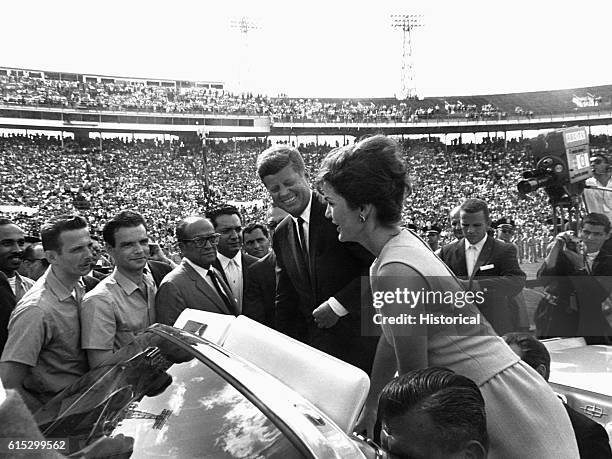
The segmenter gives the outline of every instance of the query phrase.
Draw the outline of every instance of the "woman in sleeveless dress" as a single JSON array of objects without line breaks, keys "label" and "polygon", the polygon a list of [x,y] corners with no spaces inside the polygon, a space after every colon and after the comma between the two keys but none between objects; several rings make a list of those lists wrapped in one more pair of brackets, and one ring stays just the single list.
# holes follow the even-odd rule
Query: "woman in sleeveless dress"
[{"label": "woman in sleeveless dress", "polygon": [[372,372],[370,391],[360,424],[371,432],[375,420],[378,396],[383,387],[396,374],[433,366],[446,367],[475,381],[482,393],[485,402],[489,440],[489,458],[554,459],[579,457],[575,437],[566,411],[544,379],[522,362],[494,331],[477,309],[478,295],[466,292],[452,273],[416,235],[400,227],[401,212],[407,185],[407,173],[398,143],[384,136],[378,135],[330,152],[323,162],[318,177],[318,184],[328,204],[326,216],[338,226],[339,240],[358,242],[377,257],[371,268],[370,277],[375,309],[374,321],[383,327]]}]

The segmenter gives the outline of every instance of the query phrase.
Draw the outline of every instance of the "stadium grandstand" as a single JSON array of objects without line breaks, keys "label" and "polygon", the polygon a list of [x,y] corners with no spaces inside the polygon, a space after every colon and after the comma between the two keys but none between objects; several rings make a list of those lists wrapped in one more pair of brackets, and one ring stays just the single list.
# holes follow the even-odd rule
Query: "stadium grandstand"
[{"label": "stadium grandstand", "polygon": [[[427,138],[401,140],[413,174],[422,178],[406,205],[405,221],[420,226],[435,224],[446,226],[446,214],[457,202],[458,197],[481,197],[491,203],[494,218],[509,214],[521,216],[519,238],[540,241],[533,257],[542,256],[550,238],[550,228],[543,223],[551,212],[542,189],[532,196],[520,196],[515,189],[522,171],[531,167],[526,140],[505,138],[505,131],[552,128],[568,124],[612,125],[612,85],[564,90],[473,96],[436,97],[399,101],[395,99],[307,99],[231,93],[219,82],[161,80],[41,71],[0,67],[0,128],[29,131],[25,134],[4,134],[0,137],[2,186],[0,205],[32,234],[37,234],[41,223],[51,215],[77,209],[86,216],[97,232],[119,208],[137,208],[146,215],[154,238],[172,251],[172,230],[178,218],[222,202],[233,202],[241,208],[247,222],[260,221],[269,202],[255,172],[255,157],[270,144],[269,135],[360,135],[375,131],[391,134],[428,134]],[[309,170],[316,170],[320,160],[336,143],[301,143],[296,144],[305,154]],[[464,132],[489,132],[481,143],[440,142],[441,135]],[[174,134],[179,138],[135,140],[129,133]],[[593,147],[605,152],[611,147],[608,136],[590,136]],[[105,139],[91,140],[89,133],[105,133]],[[200,137],[226,137],[205,143],[204,147]],[[58,136],[38,135],[37,131],[57,131]],[[74,141],[63,138],[64,131],[74,134]]]}]

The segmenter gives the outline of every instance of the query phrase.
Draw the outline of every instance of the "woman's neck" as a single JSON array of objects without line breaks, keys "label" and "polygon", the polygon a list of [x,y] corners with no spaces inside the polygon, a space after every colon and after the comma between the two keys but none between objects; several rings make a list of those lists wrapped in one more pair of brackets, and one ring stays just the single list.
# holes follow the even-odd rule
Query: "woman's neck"
[{"label": "woman's neck", "polygon": [[390,226],[382,226],[378,225],[373,227],[368,233],[362,245],[374,255],[378,257],[383,248],[391,238],[395,237],[400,233],[401,229],[400,225],[395,224]]}]

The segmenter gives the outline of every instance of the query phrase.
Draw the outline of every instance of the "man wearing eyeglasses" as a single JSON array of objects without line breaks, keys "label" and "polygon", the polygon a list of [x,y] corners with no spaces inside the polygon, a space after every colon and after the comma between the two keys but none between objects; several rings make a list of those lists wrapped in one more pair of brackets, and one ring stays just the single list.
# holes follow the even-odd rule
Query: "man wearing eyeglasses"
[{"label": "man wearing eyeglasses", "polygon": [[210,220],[200,216],[190,216],[180,221],[176,228],[175,233],[179,248],[183,256],[182,262],[164,278],[158,290],[155,301],[157,322],[173,325],[178,317],[184,309],[195,309],[224,314],[239,315],[238,306],[229,287],[218,270],[211,265],[217,258],[217,247],[221,236],[216,232]]},{"label": "man wearing eyeglasses", "polygon": [[35,281],[39,279],[45,272],[48,268],[49,264],[45,257],[44,250],[41,243],[34,243],[25,248],[24,253],[24,257],[22,266],[24,272],[27,277]]},{"label": "man wearing eyeglasses", "polygon": [[588,212],[600,213],[606,215],[612,222],[612,166],[608,157],[603,154],[594,154],[591,158],[591,163],[593,176],[586,180],[585,184],[588,186],[604,187],[609,189],[610,191],[588,188],[584,190],[583,196]]},{"label": "man wearing eyeglasses", "polygon": [[217,249],[217,259],[212,265],[219,271],[230,288],[235,299],[238,305],[238,313],[242,312],[244,292],[248,282],[247,273],[249,267],[258,260],[258,258],[242,252],[242,228],[241,217],[237,209],[232,206],[223,206],[206,213],[220,237]]}]

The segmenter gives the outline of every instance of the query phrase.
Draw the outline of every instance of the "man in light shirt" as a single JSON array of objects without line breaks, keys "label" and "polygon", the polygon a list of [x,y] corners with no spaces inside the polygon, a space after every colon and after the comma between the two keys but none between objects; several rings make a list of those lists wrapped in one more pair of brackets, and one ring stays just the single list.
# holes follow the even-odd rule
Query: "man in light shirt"
[{"label": "man in light shirt", "polygon": [[17,389],[31,409],[35,409],[81,377],[89,369],[86,356],[81,347],[79,309],[84,293],[81,277],[90,271],[93,262],[91,241],[87,223],[82,217],[69,215],[57,217],[44,224],[41,230],[41,236],[46,258],[51,266],[17,305],[11,316],[8,327],[8,339],[1,357],[0,375],[6,387]]},{"label": "man in light shirt", "polygon": [[593,177],[588,178],[585,183],[588,186],[594,186],[602,188],[608,188],[608,191],[600,189],[584,189],[583,196],[588,212],[593,213],[600,213],[606,215],[612,222],[612,165],[609,158],[603,154],[594,154],[591,158],[591,164],[593,173]]},{"label": "man in light shirt", "polygon": [[92,290],[86,294],[81,307],[81,335],[82,347],[87,353],[89,363],[92,368],[100,366],[122,347],[132,341],[136,335],[155,322],[155,309],[154,305],[156,288],[153,278],[146,267],[149,253],[147,231],[143,217],[138,213],[131,211],[122,211],[106,223],[103,229],[103,237],[107,250],[115,262],[115,269]]},{"label": "man in light shirt", "polygon": [[235,299],[238,305],[238,311],[242,313],[242,308],[244,297],[244,291],[247,285],[248,280],[247,276],[248,268],[259,259],[241,251],[242,247],[242,226],[241,217],[237,209],[232,206],[223,206],[208,212],[206,216],[212,223],[216,232],[220,235],[219,241],[217,247],[217,259],[212,265],[219,271],[230,288]]}]

